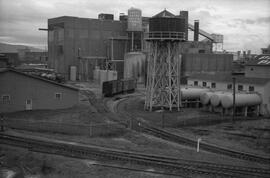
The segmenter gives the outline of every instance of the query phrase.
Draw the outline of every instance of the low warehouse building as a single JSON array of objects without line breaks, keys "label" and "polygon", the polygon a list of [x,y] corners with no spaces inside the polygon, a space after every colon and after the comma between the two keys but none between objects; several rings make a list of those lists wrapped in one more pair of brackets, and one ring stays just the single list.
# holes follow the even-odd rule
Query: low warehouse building
[{"label": "low warehouse building", "polygon": [[[265,115],[270,115],[270,78],[254,78],[243,76],[236,76],[236,91],[239,92],[254,92],[259,93],[262,99],[262,103],[260,106],[260,114]],[[223,91],[227,90],[231,92],[232,92],[233,88],[232,78],[233,76],[229,73],[226,74],[222,73],[217,73],[213,74],[195,74],[191,75],[188,79],[188,85],[195,86],[207,87],[212,89],[215,90],[219,90]]]},{"label": "low warehouse building", "polygon": [[78,95],[79,93],[78,89],[61,84],[47,79],[31,75],[26,74],[13,69],[1,68],[0,71],[0,108],[0,112],[11,112],[27,110],[53,109],[60,109],[72,107],[78,103]]}]

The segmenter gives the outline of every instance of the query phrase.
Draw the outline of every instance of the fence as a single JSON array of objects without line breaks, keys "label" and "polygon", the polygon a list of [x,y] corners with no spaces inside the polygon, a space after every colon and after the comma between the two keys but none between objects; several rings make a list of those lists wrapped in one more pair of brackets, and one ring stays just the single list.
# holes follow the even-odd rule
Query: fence
[{"label": "fence", "polygon": [[39,132],[43,132],[58,133],[72,135],[78,135],[99,136],[113,136],[117,135],[122,134],[126,131],[125,127],[120,125],[116,123],[94,123],[90,122],[89,124],[70,124],[54,122],[42,121],[32,121],[21,119],[5,119],[4,124],[5,127],[13,129],[17,129],[30,131]]}]

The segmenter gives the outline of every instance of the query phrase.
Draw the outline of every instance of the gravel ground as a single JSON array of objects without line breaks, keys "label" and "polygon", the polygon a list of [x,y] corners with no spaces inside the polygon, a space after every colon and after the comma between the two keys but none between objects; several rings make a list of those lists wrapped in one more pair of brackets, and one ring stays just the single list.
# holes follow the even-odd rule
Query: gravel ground
[{"label": "gravel ground", "polygon": [[[164,116],[165,129],[174,133],[195,139],[202,138],[204,142],[215,144],[221,146],[264,156],[269,156],[270,150],[270,119],[261,117],[255,118],[250,117],[243,120],[232,122],[229,119],[222,123],[214,124],[216,120],[220,120],[222,116],[203,111],[204,110],[189,108],[183,108],[181,112],[171,112],[173,113],[166,112]],[[143,101],[143,97],[137,97],[126,100],[119,105],[120,110],[125,110],[133,114],[137,117],[144,118],[144,120],[153,125],[161,127],[162,125],[162,117],[161,113],[144,111],[143,108],[144,103]],[[177,125],[184,120],[188,121],[190,119],[199,118],[204,119],[205,115],[210,118],[202,126],[190,127],[184,127]]]},{"label": "gravel ground", "polygon": [[[103,164],[108,165],[127,167],[131,167],[129,163],[119,164],[111,163],[107,161],[103,161],[99,162],[91,160],[85,160],[65,157],[61,156],[38,153],[30,152],[24,149],[20,149],[11,147],[3,146],[0,145],[0,154],[5,156],[1,157],[0,176],[2,178],[7,178],[9,177],[7,173],[14,174],[14,178],[75,178],[115,178],[138,178],[136,177],[145,178],[153,178],[160,177],[173,178],[176,176],[167,176],[163,174],[159,174],[147,173],[115,168],[106,167],[102,166]],[[133,168],[140,168],[140,166],[133,165]],[[93,165],[93,163],[98,164],[102,165]]]}]

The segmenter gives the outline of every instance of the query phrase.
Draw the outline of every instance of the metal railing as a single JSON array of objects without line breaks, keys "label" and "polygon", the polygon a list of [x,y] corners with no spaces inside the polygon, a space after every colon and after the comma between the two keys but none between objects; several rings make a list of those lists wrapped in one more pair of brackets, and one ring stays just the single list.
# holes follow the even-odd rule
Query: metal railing
[{"label": "metal railing", "polygon": [[164,31],[153,31],[151,32],[145,33],[144,35],[144,39],[149,40],[153,39],[168,40],[184,40],[185,38],[185,34],[184,32],[180,32],[168,31],[170,32]]}]

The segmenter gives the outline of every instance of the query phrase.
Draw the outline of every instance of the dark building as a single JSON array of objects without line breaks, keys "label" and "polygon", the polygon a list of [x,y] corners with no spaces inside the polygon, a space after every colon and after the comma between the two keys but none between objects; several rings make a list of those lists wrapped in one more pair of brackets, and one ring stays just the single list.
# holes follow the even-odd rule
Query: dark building
[{"label": "dark building", "polygon": [[[149,45],[145,39],[149,36],[149,17],[141,17],[141,11],[138,9],[132,8],[128,10],[129,16],[121,13],[119,17],[119,21],[115,20],[112,14],[106,14],[102,13],[98,15],[98,19],[84,18],[65,16],[54,18],[48,20],[48,67],[53,68],[67,79],[70,78],[71,71],[75,66],[76,79],[83,80],[93,79],[93,70],[98,63],[100,67],[105,66],[105,62],[110,62],[118,65],[117,70],[122,68],[121,60],[123,62],[125,53],[133,51],[142,51],[146,53],[149,51]],[[171,27],[175,21],[181,26],[175,26],[175,30],[179,33],[186,35],[185,36],[181,45],[179,45],[181,53],[212,53],[212,43],[205,41],[187,41],[188,37],[188,31],[189,27],[188,20],[188,11],[180,11],[179,15],[172,14],[165,10],[155,16],[155,20],[165,20],[159,17],[165,16],[168,18],[172,18],[172,20],[165,19],[166,23],[158,23],[162,26],[155,28],[164,31],[164,28]],[[121,70],[117,73],[123,73],[123,70]]]},{"label": "dark building", "polygon": [[70,66],[76,66],[80,74],[80,58],[103,59],[122,60],[124,59],[124,54],[126,50],[126,41],[127,37],[126,35],[127,23],[122,21],[104,20],[84,18],[72,17],[64,16],[62,17],[54,18],[48,20],[48,27],[49,31],[48,38],[48,45],[49,57],[48,61],[49,67],[53,68],[59,73],[68,78]]}]

